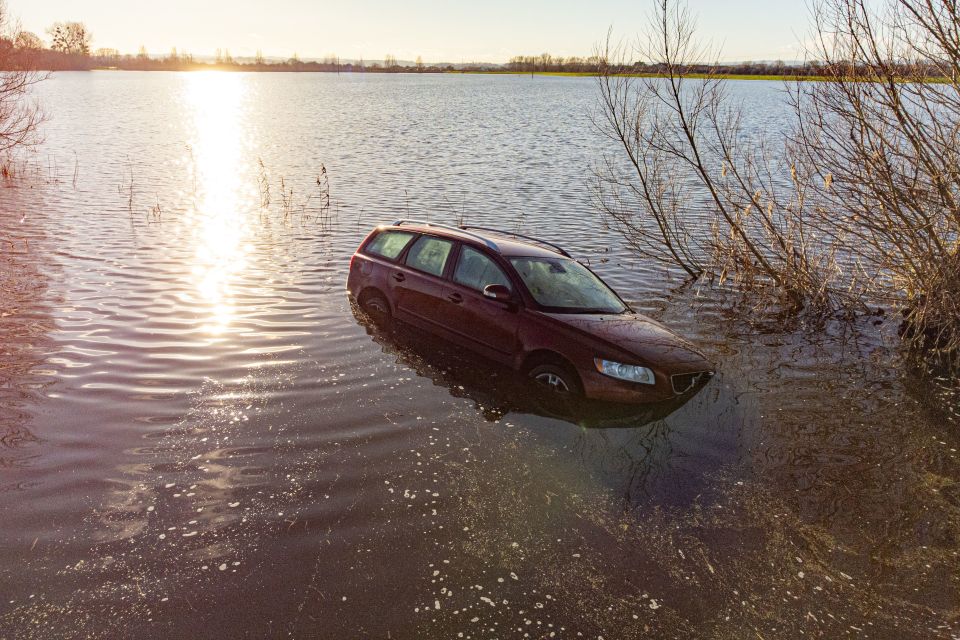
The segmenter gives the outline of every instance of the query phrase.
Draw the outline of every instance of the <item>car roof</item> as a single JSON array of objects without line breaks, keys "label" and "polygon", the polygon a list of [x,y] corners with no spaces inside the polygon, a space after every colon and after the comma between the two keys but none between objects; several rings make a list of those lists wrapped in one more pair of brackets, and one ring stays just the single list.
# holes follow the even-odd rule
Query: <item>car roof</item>
[{"label": "car roof", "polygon": [[392,225],[380,225],[381,230],[401,229],[419,233],[425,233],[452,238],[471,244],[483,246],[506,257],[552,257],[570,258],[568,254],[559,247],[535,238],[527,238],[531,241],[524,241],[524,236],[518,236],[507,231],[473,227],[461,228],[426,222],[400,220]]},{"label": "car roof", "polygon": [[496,238],[495,242],[500,249],[500,253],[506,257],[558,257],[563,258],[564,256],[555,251],[529,243],[507,240]]}]

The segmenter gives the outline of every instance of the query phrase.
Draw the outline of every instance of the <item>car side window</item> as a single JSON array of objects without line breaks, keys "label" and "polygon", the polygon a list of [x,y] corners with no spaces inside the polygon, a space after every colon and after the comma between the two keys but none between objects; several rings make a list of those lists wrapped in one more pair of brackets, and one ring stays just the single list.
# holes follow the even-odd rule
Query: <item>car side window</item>
[{"label": "car side window", "polygon": [[421,236],[412,246],[407,254],[406,263],[409,267],[438,277],[442,275],[448,257],[453,246],[451,241],[441,239],[428,236]]},{"label": "car side window", "polygon": [[367,253],[387,258],[387,259],[394,260],[399,256],[407,245],[414,234],[407,232],[385,231],[380,233],[370,241],[364,250]]},{"label": "car side window", "polygon": [[487,285],[496,284],[506,286],[509,290],[513,289],[510,280],[500,267],[490,258],[479,251],[467,246],[463,246],[459,258],[453,277],[454,282],[479,291],[483,291]]}]

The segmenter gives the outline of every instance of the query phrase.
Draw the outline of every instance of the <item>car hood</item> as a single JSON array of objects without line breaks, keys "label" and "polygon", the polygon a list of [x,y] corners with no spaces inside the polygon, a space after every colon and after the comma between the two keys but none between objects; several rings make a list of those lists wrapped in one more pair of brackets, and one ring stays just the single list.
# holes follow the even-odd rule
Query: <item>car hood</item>
[{"label": "car hood", "polygon": [[592,314],[571,314],[549,313],[547,316],[580,332],[587,334],[633,355],[643,363],[670,369],[672,373],[683,371],[696,371],[712,369],[712,365],[694,345],[658,322],[640,314],[618,314],[614,315]]}]

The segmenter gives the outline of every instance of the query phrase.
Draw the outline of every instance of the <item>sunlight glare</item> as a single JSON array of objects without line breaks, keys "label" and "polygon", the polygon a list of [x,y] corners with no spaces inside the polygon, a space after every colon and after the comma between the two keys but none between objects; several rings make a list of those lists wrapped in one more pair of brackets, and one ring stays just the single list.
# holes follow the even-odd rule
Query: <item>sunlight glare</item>
[{"label": "sunlight glare", "polygon": [[197,192],[192,233],[195,251],[192,273],[198,293],[209,310],[204,330],[213,335],[221,334],[229,327],[235,312],[233,284],[246,267],[250,248],[247,239],[249,231],[243,212],[242,141],[245,88],[244,79],[237,74],[211,72],[186,74],[186,100],[194,121],[194,136],[190,149]]}]

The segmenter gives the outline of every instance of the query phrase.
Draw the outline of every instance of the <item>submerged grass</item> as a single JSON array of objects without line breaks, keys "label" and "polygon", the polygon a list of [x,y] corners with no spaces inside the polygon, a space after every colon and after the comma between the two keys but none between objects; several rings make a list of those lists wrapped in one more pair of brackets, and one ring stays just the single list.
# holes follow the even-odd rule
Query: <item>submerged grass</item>
[{"label": "submerged grass", "polygon": [[[319,225],[321,229],[327,231],[332,229],[339,217],[339,203],[331,200],[329,176],[326,166],[321,163],[320,170],[313,181],[313,189],[307,192],[306,196],[301,198],[295,188],[285,176],[281,175],[277,178],[275,186],[279,188],[280,197],[277,211],[285,222],[289,222],[298,216],[301,221],[311,221]],[[273,184],[267,167],[262,158],[258,158],[257,183],[260,197],[259,205],[261,221],[274,210]]]}]

